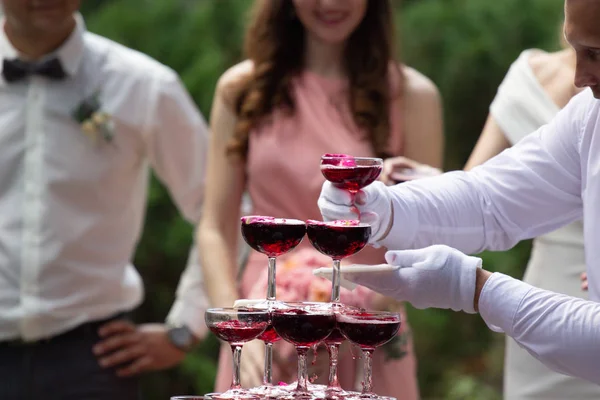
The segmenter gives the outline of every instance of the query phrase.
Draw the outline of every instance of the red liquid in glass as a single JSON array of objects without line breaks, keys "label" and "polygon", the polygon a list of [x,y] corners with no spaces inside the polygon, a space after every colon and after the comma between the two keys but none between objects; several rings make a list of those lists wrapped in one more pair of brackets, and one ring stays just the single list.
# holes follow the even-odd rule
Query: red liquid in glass
[{"label": "red liquid in glass", "polygon": [[324,177],[336,187],[342,189],[353,191],[357,191],[374,182],[379,176],[382,170],[382,165],[360,165],[348,167],[349,166],[339,166],[327,164],[321,165],[321,171]]},{"label": "red liquid in glass", "polygon": [[281,338],[276,332],[272,324],[269,324],[269,325],[265,331],[258,337],[258,339],[266,343],[274,343],[280,340],[281,340]]},{"label": "red liquid in glass", "polygon": [[363,249],[368,242],[371,232],[371,228],[369,225],[347,226],[334,226],[323,223],[319,224],[309,224],[307,226],[307,234],[313,246],[320,252],[334,259],[341,259],[347,257],[356,253]]},{"label": "red liquid in glass", "polygon": [[382,345],[390,341],[397,333],[400,327],[400,323],[399,319],[391,318],[389,320],[383,319],[373,319],[369,320],[368,317],[362,317],[359,319],[349,319],[338,321],[338,327],[347,339],[356,344],[360,347],[366,349],[373,349]]},{"label": "red liquid in glass", "polygon": [[231,343],[244,343],[255,339],[262,334],[268,324],[267,322],[253,321],[255,322],[244,322],[236,320],[231,321],[225,321],[214,324],[208,328],[221,340]]},{"label": "red liquid in glass", "polygon": [[298,346],[312,346],[324,340],[332,331],[335,327],[336,322],[334,314],[322,314],[307,312],[303,310],[295,309],[296,310],[275,311],[272,316],[272,323],[277,333],[285,340]]},{"label": "red liquid in glass", "polygon": [[241,229],[244,239],[253,249],[270,257],[276,257],[286,253],[296,247],[302,240],[306,231],[306,226],[302,224],[280,224],[269,222],[253,222],[251,223],[242,223]]},{"label": "red liquid in glass", "polygon": [[346,340],[346,339],[342,334],[338,328],[335,328],[332,332],[324,341],[325,344],[339,344]]}]

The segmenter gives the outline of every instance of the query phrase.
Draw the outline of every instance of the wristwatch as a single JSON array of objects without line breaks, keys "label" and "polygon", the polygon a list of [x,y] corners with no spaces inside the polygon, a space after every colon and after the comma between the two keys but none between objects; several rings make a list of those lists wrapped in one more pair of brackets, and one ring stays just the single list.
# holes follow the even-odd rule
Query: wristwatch
[{"label": "wristwatch", "polygon": [[187,326],[183,325],[178,326],[171,326],[168,328],[167,335],[169,340],[174,346],[183,351],[187,353],[198,343],[198,340]]}]

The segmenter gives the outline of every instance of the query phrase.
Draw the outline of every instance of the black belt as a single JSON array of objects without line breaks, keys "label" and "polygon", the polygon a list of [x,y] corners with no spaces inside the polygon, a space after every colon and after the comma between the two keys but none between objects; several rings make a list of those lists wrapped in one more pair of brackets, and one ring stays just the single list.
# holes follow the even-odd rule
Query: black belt
[{"label": "black belt", "polygon": [[102,320],[92,321],[82,324],[66,332],[53,336],[32,341],[26,341],[21,338],[3,341],[0,341],[0,347],[34,346],[42,344],[47,344],[64,340],[68,340],[85,337],[94,337],[98,335],[98,329],[103,325],[111,321],[119,319],[128,319],[128,313],[120,313],[116,315]]}]

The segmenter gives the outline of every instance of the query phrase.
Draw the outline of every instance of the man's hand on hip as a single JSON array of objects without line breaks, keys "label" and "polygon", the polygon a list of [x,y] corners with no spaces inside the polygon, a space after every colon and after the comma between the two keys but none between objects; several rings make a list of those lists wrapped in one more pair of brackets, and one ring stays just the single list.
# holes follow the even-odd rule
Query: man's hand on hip
[{"label": "man's hand on hip", "polygon": [[174,366],[183,360],[186,353],[174,346],[169,339],[167,334],[168,328],[163,324],[146,324],[136,325],[131,322],[123,320],[114,320],[100,327],[99,332],[101,341],[93,347],[93,351],[102,367],[107,368],[116,367],[118,375],[122,377],[137,375],[143,372],[166,369]]}]

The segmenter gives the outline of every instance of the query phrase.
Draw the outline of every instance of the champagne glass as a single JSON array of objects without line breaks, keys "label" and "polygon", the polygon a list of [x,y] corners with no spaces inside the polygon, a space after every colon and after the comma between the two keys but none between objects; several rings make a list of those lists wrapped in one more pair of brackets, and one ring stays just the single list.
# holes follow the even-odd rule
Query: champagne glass
[{"label": "champagne glass", "polygon": [[[346,307],[340,303],[340,287],[341,275],[340,268],[341,260],[362,250],[366,246],[372,230],[369,225],[360,223],[356,221],[338,221],[326,222],[307,220],[307,234],[312,245],[320,252],[332,258],[333,262],[332,292],[331,299],[335,311],[338,312]],[[344,339],[337,327],[330,336],[324,341],[328,350],[330,361],[329,379],[327,393],[343,397],[348,394],[339,385],[337,373],[337,361],[339,348]]]},{"label": "champagne glass", "polygon": [[329,303],[284,303],[282,307],[273,311],[271,316],[274,329],[282,339],[295,345],[298,356],[298,369],[297,386],[295,390],[287,396],[279,397],[285,399],[297,399],[310,400],[318,397],[312,395],[309,389],[306,357],[309,349],[313,346],[319,343],[329,336],[335,327],[336,319],[331,306]]},{"label": "champagne glass", "polygon": [[321,157],[320,169],[324,177],[336,187],[347,190],[354,194],[364,187],[375,181],[381,173],[383,166],[383,161],[381,158],[361,157],[356,157],[340,154],[326,154]]},{"label": "champagne glass", "polygon": [[240,381],[240,366],[242,347],[244,343],[255,339],[265,331],[269,324],[269,312],[265,310],[251,310],[236,308],[210,308],[205,313],[205,321],[209,329],[220,339],[230,344],[233,356],[233,377],[231,386],[229,390],[217,396],[211,396],[211,398],[216,399],[254,400],[256,396],[241,388]]},{"label": "champagne glass", "polygon": [[311,243],[319,252],[332,258],[333,262],[332,293],[332,302],[336,303],[340,303],[340,265],[342,259],[357,253],[367,245],[371,233],[371,229],[370,225],[361,223],[356,220],[343,220],[327,222],[312,220],[308,220],[306,223],[307,234]]},{"label": "champagne glass", "polygon": [[345,397],[350,400],[359,399],[369,399],[396,400],[390,397],[378,396],[372,392],[372,355],[376,348],[388,342],[393,339],[399,330],[401,321],[398,313],[379,311],[362,311],[358,312],[350,310],[350,311],[336,314],[337,325],[343,335],[351,342],[359,346],[363,353],[364,367],[363,389],[361,395]]},{"label": "champagne glass", "polygon": [[330,335],[323,342],[327,348],[329,359],[329,369],[328,384],[325,390],[325,393],[328,400],[343,399],[357,394],[357,393],[344,390],[339,383],[338,374],[338,359],[339,349],[341,345],[346,339],[337,325],[337,315],[341,313],[352,312],[359,312],[361,309],[336,302],[332,302],[331,304],[336,316],[336,326]]},{"label": "champagne glass", "polygon": [[295,248],[302,240],[306,232],[306,225],[304,221],[291,219],[277,218],[266,216],[246,216],[241,218],[241,229],[243,238],[251,248],[268,256],[268,278],[267,301],[275,301],[276,297],[276,288],[275,284],[276,268],[276,257],[284,254]]},{"label": "champagne glass", "polygon": [[[248,390],[252,393],[256,394],[264,398],[277,398],[288,394],[288,391],[280,386],[276,386],[272,384],[272,350],[274,343],[278,342],[281,338],[275,331],[270,321],[266,329],[257,339],[265,342],[265,368],[263,378],[263,385]],[[234,302],[234,308],[241,308],[265,310],[271,312],[281,304],[277,302],[270,302],[260,299],[239,299]]]},{"label": "champagne glass", "polygon": [[[276,218],[268,216],[246,216],[241,218],[241,229],[243,238],[251,248],[266,255],[268,259],[268,285],[265,306],[270,311],[277,307],[276,300],[276,257],[284,254],[290,251],[300,244],[306,233],[306,225],[304,221],[292,219]],[[281,393],[273,385],[272,374],[273,344],[279,339],[271,326],[260,338],[265,344],[265,370],[262,386],[255,388],[255,392],[264,395],[275,395]]]}]

